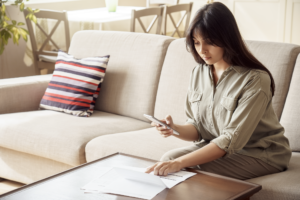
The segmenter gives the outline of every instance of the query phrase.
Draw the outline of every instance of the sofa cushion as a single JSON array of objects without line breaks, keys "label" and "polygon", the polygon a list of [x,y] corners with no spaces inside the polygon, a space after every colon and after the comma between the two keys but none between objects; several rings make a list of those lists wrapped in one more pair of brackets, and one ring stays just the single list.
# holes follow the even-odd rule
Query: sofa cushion
[{"label": "sofa cushion", "polygon": [[163,138],[156,130],[155,128],[149,128],[147,129],[110,135],[101,136],[94,139],[89,142],[86,147],[86,158],[88,162],[101,158],[114,153],[119,152],[142,157],[155,160],[159,160],[164,153],[175,148],[179,148],[184,146],[193,145],[193,143],[181,140],[174,137]]},{"label": "sofa cushion", "polygon": [[292,200],[300,199],[300,189],[299,191],[300,185],[300,153],[292,153],[292,155],[288,169],[286,171],[274,174],[264,176],[252,179],[247,180],[247,181],[258,184],[262,185],[262,190],[257,193],[251,197],[251,200],[285,200],[289,199]]},{"label": "sofa cushion", "polygon": [[86,162],[85,155],[85,146],[89,141],[98,136],[115,133],[137,130],[150,127],[149,123],[126,117],[98,111],[95,111],[91,117],[87,118],[81,118],[54,111],[42,110],[40,111],[35,111],[0,115],[0,146],[6,148],[46,158],[50,159],[70,165],[75,166]]},{"label": "sofa cushion", "polygon": [[73,36],[70,48],[69,53],[79,58],[90,56],[106,55],[110,55],[110,60],[107,68],[105,80],[102,85],[100,94],[96,104],[96,110],[99,110],[131,117],[145,121],[149,121],[142,114],[148,114],[153,115],[155,101],[158,83],[162,66],[168,46],[175,39],[170,37],[152,34],[135,33],[125,32],[101,31],[80,31]]},{"label": "sofa cushion", "polygon": [[300,52],[300,47],[299,45],[284,43],[269,42],[255,41],[245,41],[249,49],[256,58],[269,69],[275,81],[275,94],[273,98],[273,107],[275,112],[280,120],[282,112],[284,106],[287,93],[288,92],[292,74],[297,56]]},{"label": "sofa cushion", "polygon": [[62,51],[59,51],[52,78],[42,99],[40,104],[40,108],[50,110],[58,111],[82,117],[89,117],[93,112],[96,100],[98,97],[102,83],[104,79],[107,64],[109,59],[109,55],[100,57],[89,57],[78,59]]},{"label": "sofa cushion", "polygon": [[297,60],[290,85],[290,88],[287,97],[285,105],[283,111],[281,119],[281,123],[285,129],[285,135],[289,140],[292,151],[295,151],[300,152],[300,114],[299,116],[300,110],[300,95],[299,91],[300,79],[300,55],[299,53]]},{"label": "sofa cushion", "polygon": [[[174,118],[175,123],[184,123],[186,118],[184,111],[185,100],[192,69],[197,65],[191,54],[187,52],[184,39],[179,39],[172,42],[169,46],[161,74],[156,100],[154,116],[159,119],[164,118],[168,113]],[[293,70],[295,61],[297,56],[300,52],[300,47],[297,45],[271,42],[251,41],[245,41],[250,50],[271,72],[275,80],[276,90],[273,100],[273,107],[278,117],[282,116],[281,115]]]}]

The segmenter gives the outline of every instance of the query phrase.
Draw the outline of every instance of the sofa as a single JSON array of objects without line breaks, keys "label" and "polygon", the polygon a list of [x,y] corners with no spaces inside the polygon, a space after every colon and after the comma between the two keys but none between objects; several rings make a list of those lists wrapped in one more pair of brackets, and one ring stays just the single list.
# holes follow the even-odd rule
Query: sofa
[{"label": "sofa", "polygon": [[[44,75],[0,80],[0,178],[6,179],[28,184],[60,172],[114,153],[120,152],[157,160],[168,150],[193,144],[190,142],[182,141],[174,137],[162,138],[142,114],[149,114],[161,119],[170,114],[173,118],[175,123],[184,124],[186,120],[184,108],[190,75],[196,64],[191,54],[187,52],[184,39],[177,39],[165,36],[139,33],[100,31],[80,31],[75,34],[72,39],[69,53],[78,58],[93,56],[110,55],[110,59],[94,113],[91,117],[85,118],[48,110],[39,110],[39,104],[52,75]],[[262,190],[250,199],[277,200],[293,200],[300,199],[300,97],[298,86],[300,82],[300,45],[255,41],[246,41],[248,48],[272,73],[276,84],[276,91],[273,100],[273,106],[277,115],[285,129],[285,135],[289,140],[293,151],[288,170],[283,172],[252,179],[246,181],[262,185]]]}]

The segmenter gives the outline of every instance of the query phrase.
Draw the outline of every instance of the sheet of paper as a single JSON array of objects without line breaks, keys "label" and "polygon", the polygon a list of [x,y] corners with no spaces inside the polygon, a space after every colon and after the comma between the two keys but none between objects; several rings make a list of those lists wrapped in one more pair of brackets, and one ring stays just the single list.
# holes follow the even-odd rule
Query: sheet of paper
[{"label": "sheet of paper", "polygon": [[145,173],[146,168],[140,168],[124,166],[118,166],[109,168],[100,176],[90,182],[82,188],[87,193],[110,193],[117,194],[139,198],[146,199],[151,199],[155,197],[159,193],[167,187],[171,188],[177,184],[196,174],[191,172],[183,171],[172,173],[166,176],[157,176],[153,174],[153,172],[149,174]]},{"label": "sheet of paper", "polygon": [[[196,173],[184,171],[178,171],[180,172],[172,173],[171,173],[166,176],[160,176],[160,177],[162,181],[166,186],[167,188],[171,188],[181,182],[195,175],[196,175]],[[152,173],[153,175],[153,172]]]}]

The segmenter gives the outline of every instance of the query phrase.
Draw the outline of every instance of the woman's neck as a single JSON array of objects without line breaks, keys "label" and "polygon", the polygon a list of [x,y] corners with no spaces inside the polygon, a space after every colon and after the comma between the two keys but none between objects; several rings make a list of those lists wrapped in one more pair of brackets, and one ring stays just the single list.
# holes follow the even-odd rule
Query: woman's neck
[{"label": "woman's neck", "polygon": [[218,61],[217,63],[213,64],[214,69],[217,71],[222,71],[222,72],[226,70],[226,69],[230,67],[230,64],[226,62],[222,59],[223,60]]}]

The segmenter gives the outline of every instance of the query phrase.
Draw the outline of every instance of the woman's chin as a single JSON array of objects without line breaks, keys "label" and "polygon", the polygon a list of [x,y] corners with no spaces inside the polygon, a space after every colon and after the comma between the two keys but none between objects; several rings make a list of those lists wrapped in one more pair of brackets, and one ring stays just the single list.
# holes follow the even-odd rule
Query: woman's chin
[{"label": "woman's chin", "polygon": [[208,65],[213,65],[214,63],[209,60],[205,60],[205,63]]}]

